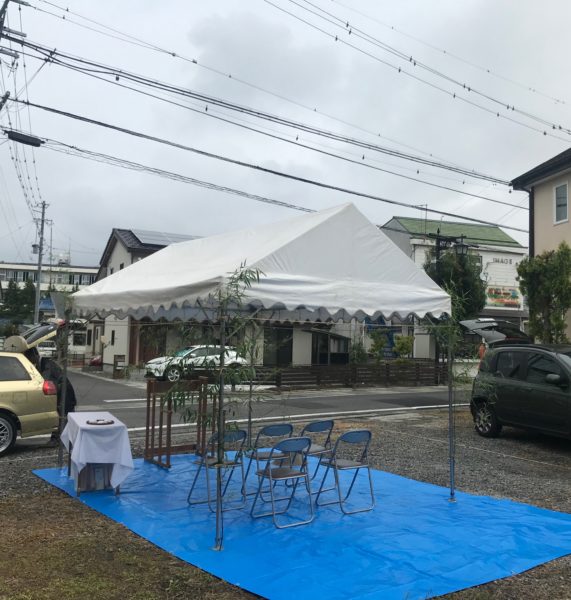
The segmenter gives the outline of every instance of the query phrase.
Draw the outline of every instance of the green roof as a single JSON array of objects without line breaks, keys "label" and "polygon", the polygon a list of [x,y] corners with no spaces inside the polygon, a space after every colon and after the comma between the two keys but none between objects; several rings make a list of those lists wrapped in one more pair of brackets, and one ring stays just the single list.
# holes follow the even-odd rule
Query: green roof
[{"label": "green roof", "polygon": [[474,243],[480,243],[486,245],[498,245],[516,247],[523,247],[519,243],[497,226],[481,225],[477,224],[423,219],[404,217],[395,217],[385,225],[390,226],[396,222],[402,226],[408,233],[420,236],[431,234],[435,235],[440,229],[440,234],[446,236],[459,237],[463,236],[468,241]]}]

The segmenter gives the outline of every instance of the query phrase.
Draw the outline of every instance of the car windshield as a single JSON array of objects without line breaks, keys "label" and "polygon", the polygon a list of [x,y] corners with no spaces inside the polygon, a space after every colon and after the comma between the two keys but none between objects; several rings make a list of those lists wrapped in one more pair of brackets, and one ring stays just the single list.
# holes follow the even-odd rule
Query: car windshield
[{"label": "car windshield", "polygon": [[195,347],[189,347],[191,348],[186,348],[179,350],[178,351],[174,353],[174,357],[183,357],[190,353],[194,348]]},{"label": "car windshield", "polygon": [[565,364],[568,368],[571,368],[571,351],[563,353],[559,353],[558,356]]}]

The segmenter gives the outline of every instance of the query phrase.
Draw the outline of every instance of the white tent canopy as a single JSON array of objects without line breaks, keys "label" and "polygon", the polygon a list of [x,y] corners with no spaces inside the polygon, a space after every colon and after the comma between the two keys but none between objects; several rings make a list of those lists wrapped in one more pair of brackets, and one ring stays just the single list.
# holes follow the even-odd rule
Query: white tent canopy
[{"label": "white tent canopy", "polygon": [[197,304],[205,304],[243,264],[261,272],[260,281],[247,290],[245,302],[259,308],[316,315],[320,318],[389,317],[396,314],[400,317],[450,314],[450,298],[383,233],[350,203],[341,206],[271,224],[170,245],[152,255],[117,272],[74,294],[74,304],[80,314],[90,314],[143,317],[190,318]]}]

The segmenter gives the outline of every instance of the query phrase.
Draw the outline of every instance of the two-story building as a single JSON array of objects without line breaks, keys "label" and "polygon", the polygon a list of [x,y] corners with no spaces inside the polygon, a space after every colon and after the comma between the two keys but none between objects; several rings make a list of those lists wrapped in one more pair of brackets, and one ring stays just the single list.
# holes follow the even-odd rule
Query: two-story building
[{"label": "two-story building", "polygon": [[[103,365],[113,365],[115,356],[124,356],[127,364],[135,364],[149,360],[165,349],[162,340],[158,348],[154,348],[153,344],[141,345],[141,334],[146,325],[131,318],[119,319],[111,315],[104,320],[92,319],[87,327],[86,346],[86,355],[102,355]],[[97,277],[98,281],[148,256],[170,244],[193,239],[197,236],[185,235],[143,230],[114,228],[109,237],[101,257]],[[156,325],[149,324],[148,328],[157,329]]]},{"label": "two-story building", "polygon": [[[514,179],[511,183],[514,189],[529,192],[529,256],[535,256],[549,250],[555,250],[563,240],[571,245],[571,223],[569,219],[569,185],[571,178],[571,148],[542,163]],[[568,331],[571,331],[571,315],[568,314],[567,321]]]},{"label": "two-story building", "polygon": [[[497,226],[406,217],[397,216],[388,221],[381,229],[406,254],[422,269],[429,253],[434,247],[437,234],[451,238],[462,239],[470,248],[471,253],[479,259],[482,269],[482,277],[486,283],[486,304],[479,316],[502,318],[513,322],[521,327],[528,316],[517,279],[517,265],[527,254],[527,249]],[[417,329],[415,336],[415,357],[430,356],[433,352],[432,345],[428,335],[424,335]]]}]

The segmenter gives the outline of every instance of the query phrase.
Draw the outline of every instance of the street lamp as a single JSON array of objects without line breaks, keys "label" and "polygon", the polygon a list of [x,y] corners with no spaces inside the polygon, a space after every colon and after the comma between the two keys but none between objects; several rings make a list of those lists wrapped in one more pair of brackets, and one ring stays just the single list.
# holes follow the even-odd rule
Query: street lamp
[{"label": "street lamp", "polygon": [[469,246],[464,241],[464,236],[460,236],[457,240],[454,245],[454,250],[457,256],[467,256],[469,252]]}]

